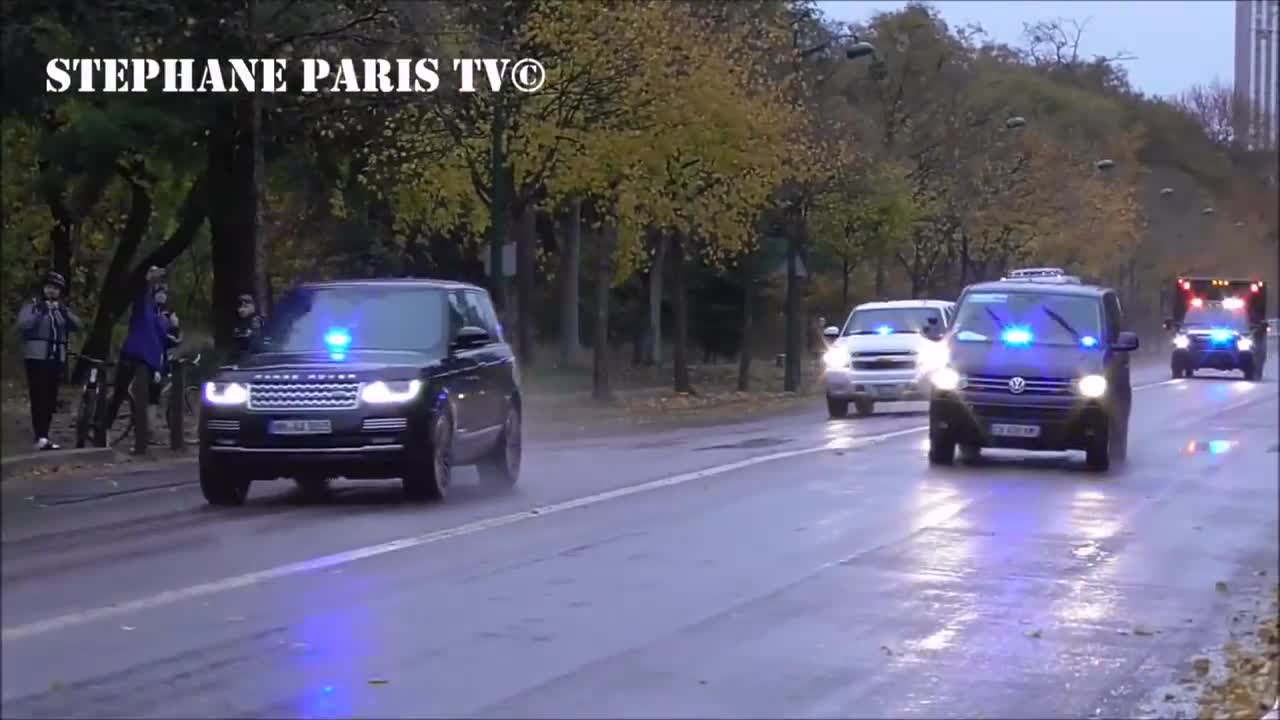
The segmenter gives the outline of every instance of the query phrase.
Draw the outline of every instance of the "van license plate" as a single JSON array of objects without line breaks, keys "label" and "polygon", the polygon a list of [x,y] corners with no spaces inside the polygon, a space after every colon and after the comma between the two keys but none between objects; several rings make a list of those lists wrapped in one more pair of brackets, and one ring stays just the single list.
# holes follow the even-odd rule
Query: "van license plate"
[{"label": "van license plate", "polygon": [[327,434],[332,433],[330,420],[276,420],[271,422],[269,426],[269,433],[277,435],[304,435]]},{"label": "van license plate", "polygon": [[1021,438],[1032,438],[1039,437],[1041,428],[1037,425],[997,424],[991,425],[991,434],[995,436]]}]

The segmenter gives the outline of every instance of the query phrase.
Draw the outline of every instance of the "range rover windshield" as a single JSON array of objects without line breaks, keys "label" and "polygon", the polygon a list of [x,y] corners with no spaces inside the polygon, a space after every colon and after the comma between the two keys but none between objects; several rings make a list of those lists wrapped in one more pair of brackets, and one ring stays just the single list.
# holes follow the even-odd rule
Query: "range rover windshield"
[{"label": "range rover windshield", "polygon": [[960,342],[989,342],[1015,346],[1024,345],[1082,345],[1088,347],[1097,345],[1101,336],[1101,300],[1097,297],[1058,293],[1021,291],[1017,292],[974,292],[965,296],[958,309],[953,338]]},{"label": "range rover windshield", "polygon": [[856,335],[906,333],[919,333],[931,317],[936,318],[940,328],[943,319],[940,311],[936,308],[874,308],[854,310],[849,317],[842,332],[844,336]]},{"label": "range rover windshield", "polygon": [[446,336],[445,289],[381,285],[353,285],[295,288],[277,302],[268,321],[260,351],[293,353],[319,352],[338,354],[353,351],[410,351],[426,353],[435,357],[443,356],[447,348]]}]

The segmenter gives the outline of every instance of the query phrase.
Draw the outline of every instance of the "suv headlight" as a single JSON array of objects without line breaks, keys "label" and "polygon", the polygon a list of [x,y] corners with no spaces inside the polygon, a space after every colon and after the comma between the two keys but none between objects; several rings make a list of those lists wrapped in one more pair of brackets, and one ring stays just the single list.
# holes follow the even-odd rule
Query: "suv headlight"
[{"label": "suv headlight", "polygon": [[363,402],[371,404],[391,404],[408,402],[416,397],[421,392],[422,384],[420,380],[414,379],[405,381],[376,381],[363,386],[360,393],[360,398]]},{"label": "suv headlight", "polygon": [[827,369],[841,369],[849,367],[851,363],[851,357],[847,351],[842,348],[837,347],[833,347],[826,352],[823,357],[824,364]]},{"label": "suv headlight", "polygon": [[921,346],[917,353],[916,360],[918,369],[922,372],[928,373],[946,366],[949,362],[949,347],[945,343],[931,341]]},{"label": "suv headlight", "polygon": [[1175,348],[1182,349],[1188,348],[1190,343],[1189,339],[1186,335],[1178,334],[1173,339],[1173,344]]},{"label": "suv headlight", "polygon": [[1092,374],[1080,378],[1077,384],[1080,393],[1084,396],[1090,398],[1099,398],[1105,394],[1108,386],[1106,378],[1100,375]]},{"label": "suv headlight", "polygon": [[938,389],[944,391],[952,391],[959,387],[961,380],[960,376],[957,371],[952,368],[944,366],[933,371],[929,377],[932,384]]},{"label": "suv headlight", "polygon": [[248,400],[248,388],[241,384],[233,382],[205,382],[203,390],[204,400],[211,405],[226,406],[244,405]]},{"label": "suv headlight", "polygon": [[1241,337],[1237,342],[1237,349],[1241,351],[1251,351],[1254,345],[1252,338],[1246,337]]}]

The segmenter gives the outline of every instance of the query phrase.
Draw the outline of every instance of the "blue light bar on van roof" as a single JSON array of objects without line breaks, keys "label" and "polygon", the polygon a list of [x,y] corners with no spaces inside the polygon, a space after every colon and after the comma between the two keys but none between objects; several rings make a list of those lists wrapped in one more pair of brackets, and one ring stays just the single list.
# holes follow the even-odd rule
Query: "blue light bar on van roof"
[{"label": "blue light bar on van roof", "polygon": [[1007,345],[1016,346],[1025,346],[1030,344],[1033,338],[1029,328],[1017,326],[1011,326],[1004,329],[1001,334],[1001,341]]}]

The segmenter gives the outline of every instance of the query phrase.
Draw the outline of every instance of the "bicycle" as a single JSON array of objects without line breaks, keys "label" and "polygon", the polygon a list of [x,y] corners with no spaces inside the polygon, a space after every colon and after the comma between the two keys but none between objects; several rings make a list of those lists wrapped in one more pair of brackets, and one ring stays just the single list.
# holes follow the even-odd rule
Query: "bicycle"
[{"label": "bicycle", "polygon": [[[112,432],[108,444],[112,447],[117,447],[132,435],[134,428],[134,414],[139,406],[130,385],[126,391],[126,395],[116,419],[123,420],[123,428],[118,433]],[[201,392],[199,384],[194,382],[188,382],[182,390],[183,428],[193,434],[198,426],[198,415]],[[173,390],[172,373],[167,373],[161,378],[160,407],[168,408],[171,394]],[[187,366],[198,366],[203,355],[199,353],[189,358],[175,358],[170,362]],[[105,383],[100,391],[99,401],[104,410],[106,398]],[[99,427],[99,444],[103,443],[107,434]],[[188,441],[194,441],[194,436],[184,432]]]},{"label": "bicycle", "polygon": [[95,433],[94,441],[96,445],[106,445],[104,433],[98,432],[100,416],[106,407],[106,389],[108,385],[103,374],[116,364],[80,353],[70,355],[79,358],[89,366],[82,381],[78,407],[75,422],[75,447],[84,448],[88,442],[91,430]]}]

